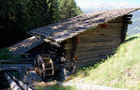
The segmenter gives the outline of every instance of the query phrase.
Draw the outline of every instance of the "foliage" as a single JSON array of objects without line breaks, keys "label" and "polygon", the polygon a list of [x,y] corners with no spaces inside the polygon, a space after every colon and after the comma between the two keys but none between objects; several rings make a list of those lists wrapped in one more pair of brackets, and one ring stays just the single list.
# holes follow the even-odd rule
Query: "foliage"
[{"label": "foliage", "polygon": [[1,37],[0,42],[2,42],[0,46],[1,47],[6,47],[6,43],[7,45],[7,46],[27,37],[26,32],[27,31],[36,28],[56,22],[70,18],[75,16],[81,14],[81,12],[80,8],[76,6],[76,4],[74,0],[0,0],[0,39]]},{"label": "foliage", "polygon": [[128,88],[134,90],[139,90],[140,88],[140,76],[139,78],[140,73],[139,68],[140,70],[140,54],[139,56],[140,50],[140,34],[136,35],[132,37],[129,37],[124,44],[121,45],[118,49],[116,54],[112,56],[100,63],[93,66],[87,67],[89,68],[80,69],[74,77],[77,80],[82,79],[91,84],[96,85],[107,86],[121,88]]},{"label": "foliage", "polygon": [[6,48],[2,49],[0,51],[0,60],[10,60],[8,59],[13,60],[18,60],[18,61],[22,59],[22,56],[20,55],[14,55]]}]

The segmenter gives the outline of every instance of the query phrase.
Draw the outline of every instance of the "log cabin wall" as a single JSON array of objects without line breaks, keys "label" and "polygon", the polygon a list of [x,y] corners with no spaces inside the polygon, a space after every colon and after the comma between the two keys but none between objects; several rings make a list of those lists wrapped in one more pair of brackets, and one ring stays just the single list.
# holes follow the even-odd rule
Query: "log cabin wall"
[{"label": "log cabin wall", "polygon": [[[95,62],[105,58],[109,55],[113,54],[122,41],[125,36],[121,36],[125,33],[126,33],[126,28],[128,24],[125,24],[125,26],[123,26],[125,21],[124,22],[124,17],[120,17],[116,19],[104,24],[102,24],[97,27],[93,29],[88,30],[85,32],[71,39],[66,40],[64,47],[65,51],[66,57],[68,60],[72,59],[74,56],[76,63],[77,67],[81,67],[89,65],[95,63]],[[123,32],[123,34],[122,33],[122,29],[125,29]],[[76,42],[75,43],[75,44],[72,43]],[[75,53],[74,54],[74,55],[71,54]],[[72,48],[75,47],[74,49]]]}]

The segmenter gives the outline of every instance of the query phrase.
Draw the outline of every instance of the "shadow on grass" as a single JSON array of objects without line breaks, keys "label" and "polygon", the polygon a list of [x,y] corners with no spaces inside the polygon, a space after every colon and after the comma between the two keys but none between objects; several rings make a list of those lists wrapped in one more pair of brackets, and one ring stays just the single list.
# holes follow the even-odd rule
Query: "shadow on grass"
[{"label": "shadow on grass", "polygon": [[128,42],[129,42],[137,38],[140,38],[140,37],[136,36],[129,38],[126,40],[125,39],[125,43]]},{"label": "shadow on grass", "polygon": [[[118,47],[117,46],[115,51],[114,49],[114,52],[110,54],[106,55],[103,57],[99,56],[101,57],[101,59],[93,63],[92,64],[85,67],[79,69],[78,72],[80,73],[77,73],[73,76],[76,76],[81,74],[83,78],[84,77],[90,76],[89,75],[89,71],[93,69],[96,69],[100,64],[105,62],[107,59],[108,58],[112,57],[115,53],[116,55],[116,52],[120,45]],[[132,41],[138,38],[140,38],[140,37],[136,36],[132,36],[134,37],[131,37],[126,40],[125,40],[124,44],[125,43]],[[76,75],[76,74],[77,74],[78,75]],[[123,44],[123,43],[122,43],[122,44]]]},{"label": "shadow on grass", "polygon": [[55,85],[43,87],[42,86],[38,86],[37,85],[36,90],[76,90],[76,88],[74,87],[68,86],[64,86],[57,84],[55,84]]},{"label": "shadow on grass", "polygon": [[112,57],[116,52],[116,49],[113,53],[109,54],[105,55],[107,56],[101,57],[101,59],[96,61],[95,62],[90,64],[90,65],[82,67],[83,68],[78,69],[77,73],[76,73],[72,76],[79,76],[79,75],[83,77],[86,77],[90,75],[90,72],[89,71],[97,68],[100,64],[105,62],[107,59],[108,58]]}]

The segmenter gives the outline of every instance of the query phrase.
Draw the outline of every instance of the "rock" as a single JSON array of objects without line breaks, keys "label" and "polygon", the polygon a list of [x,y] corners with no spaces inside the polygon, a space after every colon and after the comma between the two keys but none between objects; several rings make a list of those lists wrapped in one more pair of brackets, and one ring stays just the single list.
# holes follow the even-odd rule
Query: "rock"
[{"label": "rock", "polygon": [[24,78],[24,81],[27,83],[31,83],[37,81],[42,81],[41,77],[33,70],[29,70],[31,71],[28,71]]},{"label": "rock", "polygon": [[70,78],[70,75],[68,70],[65,69],[67,68],[62,68],[61,71],[60,75],[62,80],[66,80]]}]

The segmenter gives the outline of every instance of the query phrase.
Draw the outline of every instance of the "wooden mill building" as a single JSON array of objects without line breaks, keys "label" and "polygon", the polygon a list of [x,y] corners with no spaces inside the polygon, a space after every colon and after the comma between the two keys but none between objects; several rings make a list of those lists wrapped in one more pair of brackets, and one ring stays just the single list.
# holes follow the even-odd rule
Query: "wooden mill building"
[{"label": "wooden mill building", "polygon": [[[131,20],[132,14],[129,14],[139,9],[137,8],[130,8],[128,9],[108,10],[103,11],[99,11],[87,14],[80,15],[63,21],[45,26],[32,30],[28,32],[33,37],[27,38],[27,39],[10,47],[8,49],[14,53],[30,53],[33,55],[31,56],[36,56],[38,54],[48,54],[56,52],[55,53],[53,58],[52,56],[54,63],[54,67],[59,61],[62,62],[74,62],[77,67],[81,67],[89,65],[95,63],[95,62],[105,58],[109,55],[113,54],[120,44],[124,42],[126,35],[128,24],[132,24]],[[62,59],[62,57],[64,58],[66,59]]]}]

